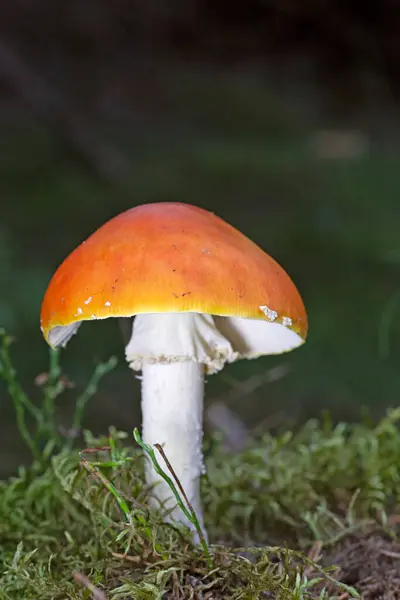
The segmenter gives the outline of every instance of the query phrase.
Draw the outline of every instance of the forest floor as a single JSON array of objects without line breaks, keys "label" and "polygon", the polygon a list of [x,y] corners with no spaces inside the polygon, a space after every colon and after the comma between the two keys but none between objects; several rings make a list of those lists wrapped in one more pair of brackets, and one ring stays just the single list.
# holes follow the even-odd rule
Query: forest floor
[{"label": "forest floor", "polygon": [[[57,600],[91,598],[96,600],[149,599],[244,599],[273,598],[278,600],[372,598],[391,600],[400,598],[400,514],[397,507],[400,494],[400,439],[398,425],[400,409],[392,410],[377,423],[366,421],[354,424],[333,423],[327,418],[312,420],[293,431],[265,432],[239,452],[226,453],[220,439],[206,439],[205,450],[207,473],[201,485],[210,547],[193,547],[185,530],[163,523],[160,514],[147,510],[148,490],[143,482],[143,464],[146,452],[126,434],[111,428],[108,435],[97,440],[86,430],[76,439],[74,431],[60,433],[54,418],[56,401],[70,384],[59,365],[57,353],[52,353],[49,371],[37,380],[43,391],[43,404],[34,404],[19,385],[9,355],[10,340],[3,331],[0,349],[0,377],[5,381],[13,399],[21,434],[35,456],[30,467],[21,467],[16,475],[0,484],[0,600]],[[85,392],[78,398],[75,425],[78,429],[85,405],[98,386],[100,378],[114,366],[112,361],[98,366]],[[30,427],[24,422],[31,415]]]}]

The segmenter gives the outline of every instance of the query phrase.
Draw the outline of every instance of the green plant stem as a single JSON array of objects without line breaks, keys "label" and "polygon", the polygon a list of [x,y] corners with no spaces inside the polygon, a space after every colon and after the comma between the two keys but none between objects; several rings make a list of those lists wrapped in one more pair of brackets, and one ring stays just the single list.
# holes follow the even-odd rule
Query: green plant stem
[{"label": "green plant stem", "polygon": [[73,419],[73,429],[80,429],[84,412],[88,402],[98,390],[99,383],[102,377],[114,369],[117,364],[117,358],[113,356],[107,361],[97,365],[90,379],[88,384],[82,394],[77,398],[75,411]]},{"label": "green plant stem", "polygon": [[54,418],[54,408],[55,390],[61,371],[59,364],[59,351],[57,350],[50,349],[49,356],[49,370],[47,383],[44,388],[43,411],[45,415],[47,423],[51,423]]},{"label": "green plant stem", "polygon": [[10,337],[6,335],[5,330],[0,330],[0,377],[5,381],[9,393],[13,402],[17,421],[17,425],[20,435],[30,450],[35,459],[40,460],[41,454],[26,424],[26,410],[36,421],[36,423],[41,424],[43,420],[41,412],[37,408],[29,399],[24,392],[19,384],[16,376],[16,372],[12,365],[9,353],[9,347],[12,341]]},{"label": "green plant stem", "polygon": [[[211,553],[203,532],[201,528],[196,514],[191,504],[188,499],[181,483],[175,473],[161,446],[157,443],[155,446],[163,458],[176,483],[167,475],[160,465],[155,454],[153,447],[143,441],[136,427],[133,432],[134,439],[138,444],[148,455],[152,462],[154,468],[157,474],[161,476],[170,488],[176,499],[177,503],[187,518],[194,526],[199,537],[206,559],[209,569],[213,568],[213,561]],[[176,486],[177,485],[187,505],[187,508],[184,504]]]},{"label": "green plant stem", "polygon": [[[54,450],[61,450],[60,445],[65,449],[72,449],[73,439],[63,440],[59,434],[55,414],[55,400],[66,388],[65,380],[61,377],[62,373],[59,362],[59,351],[50,350],[49,369],[46,382],[44,386],[42,403],[39,407],[34,404],[24,392],[17,379],[16,371],[12,364],[9,351],[12,339],[4,330],[0,328],[0,378],[5,381],[14,406],[19,433],[35,459],[41,462],[45,462]],[[89,401],[96,392],[103,376],[116,367],[117,359],[112,356],[107,362],[97,365],[87,386],[81,395],[77,398],[73,422],[74,429],[79,429],[83,418],[84,411]],[[33,419],[33,433],[30,432],[27,423],[27,415]],[[40,446],[46,441],[44,451]]]},{"label": "green plant stem", "polygon": [[100,481],[103,485],[116,500],[121,510],[127,519],[130,525],[133,525],[133,521],[132,519],[130,510],[127,504],[113,484],[103,475],[97,465],[90,462],[84,458],[81,458],[81,465],[96,479]]}]

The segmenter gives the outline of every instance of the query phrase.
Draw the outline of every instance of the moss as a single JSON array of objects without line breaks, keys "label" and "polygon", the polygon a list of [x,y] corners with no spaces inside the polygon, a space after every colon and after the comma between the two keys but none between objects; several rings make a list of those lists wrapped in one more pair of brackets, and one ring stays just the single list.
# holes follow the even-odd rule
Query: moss
[{"label": "moss", "polygon": [[[119,467],[104,467],[100,471],[130,507],[129,521],[113,496],[98,477],[93,478],[82,468],[78,452],[67,451],[54,456],[44,471],[36,464],[28,469],[21,469],[18,476],[2,484],[0,490],[0,535],[2,543],[0,560],[4,570],[0,578],[1,598],[47,599],[82,598],[81,584],[74,579],[73,572],[84,573],[93,585],[107,593],[107,598],[189,598],[191,593],[210,592],[212,598],[261,598],[266,589],[280,599],[308,598],[320,578],[328,580],[316,566],[312,567],[313,577],[307,580],[305,570],[310,570],[310,561],[305,554],[279,547],[264,546],[260,547],[235,548],[228,544],[212,546],[213,565],[210,570],[201,548],[192,548],[185,531],[163,524],[158,514],[148,512],[146,506],[147,491],[143,483],[142,454],[135,448],[121,448],[118,463],[124,455],[127,460]],[[279,530],[281,520],[285,523],[284,509],[274,517],[275,501],[261,487],[257,503],[255,490],[250,484],[252,477],[259,478],[259,464],[250,462],[241,488],[236,490],[238,456],[231,460],[224,457],[225,470],[220,481],[204,481],[204,494],[211,539],[232,538],[228,519],[234,516],[235,536],[251,536],[254,541],[265,538],[264,529],[257,529],[268,515],[270,531]],[[232,501],[227,508],[225,497],[229,487]],[[321,521],[316,504],[313,519]],[[248,501],[254,509],[251,514],[245,509]],[[219,462],[217,450],[210,460]],[[255,454],[262,449],[261,445],[251,450]],[[103,448],[107,439],[96,441]],[[313,531],[309,529],[308,539],[312,541]],[[347,526],[337,523],[338,530]],[[303,520],[299,511],[298,522]]]},{"label": "moss", "polygon": [[[44,447],[37,444],[37,430],[22,430],[35,456],[29,468],[21,468],[16,476],[0,484],[0,599],[48,600],[93,598],[100,600],[177,598],[240,599],[273,598],[284,600],[357,596],[357,592],[333,579],[335,573],[316,562],[315,542],[323,553],[339,540],[374,523],[386,528],[388,513],[395,511],[400,493],[400,439],[397,426],[400,410],[393,410],[377,424],[331,424],[329,420],[311,421],[297,431],[258,437],[243,453],[225,454],[217,439],[208,440],[206,450],[207,474],[202,487],[207,527],[211,541],[212,567],[208,563],[203,549],[191,546],[186,530],[163,523],[160,512],[149,512],[147,505],[148,490],[143,481],[143,450],[135,444],[131,435],[111,429],[105,438],[96,439],[88,432],[84,432],[85,452],[74,449],[69,439],[63,441],[49,417],[43,418],[44,407],[37,407],[41,437],[46,430],[50,436]],[[19,415],[20,427],[30,402],[19,387],[8,354],[9,341],[3,333],[0,373],[7,383]],[[50,373],[45,379],[44,397],[49,415],[53,414],[50,405],[61,391],[60,382],[66,381],[53,355]],[[98,372],[85,397],[85,402],[98,383]]]}]

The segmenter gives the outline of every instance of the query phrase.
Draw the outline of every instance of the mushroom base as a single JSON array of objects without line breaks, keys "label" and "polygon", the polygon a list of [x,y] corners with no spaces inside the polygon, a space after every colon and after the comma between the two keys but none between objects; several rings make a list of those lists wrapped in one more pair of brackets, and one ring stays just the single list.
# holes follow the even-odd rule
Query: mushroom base
[{"label": "mushroom base", "polygon": [[[202,526],[203,520],[200,496],[200,477],[203,471],[202,448],[203,427],[204,365],[191,361],[183,361],[174,363],[145,363],[142,367],[142,396],[143,440],[152,445],[159,443],[163,448]],[[146,477],[147,483],[154,486],[152,497],[153,506],[160,507],[168,512],[166,520],[182,522],[194,531],[193,525],[188,521],[176,502],[168,485],[158,476],[149,460],[146,463]],[[161,466],[165,466],[162,458],[156,450]]]}]

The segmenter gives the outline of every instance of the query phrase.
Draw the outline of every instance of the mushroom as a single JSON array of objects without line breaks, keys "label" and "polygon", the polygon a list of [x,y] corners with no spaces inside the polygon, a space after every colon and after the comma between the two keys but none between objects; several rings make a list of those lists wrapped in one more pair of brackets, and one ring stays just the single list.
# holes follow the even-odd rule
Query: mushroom
[{"label": "mushroom", "polygon": [[[65,346],[83,321],[113,317],[134,317],[132,336],[126,348],[126,358],[133,371],[141,371],[143,439],[146,443],[162,445],[202,525],[203,521],[200,493],[200,477],[203,471],[202,456],[204,377],[239,359],[288,352],[303,344],[307,333],[307,318],[303,302],[294,284],[284,270],[268,255],[239,231],[212,213],[185,203],[155,203],[137,206],[109,220],[73,251],[57,269],[48,286],[41,308],[41,328],[45,339],[53,347]],[[146,467],[146,481],[154,485],[152,503],[159,502],[169,511],[168,520],[179,521],[194,529],[177,506],[167,485],[154,471],[149,463]]]}]

